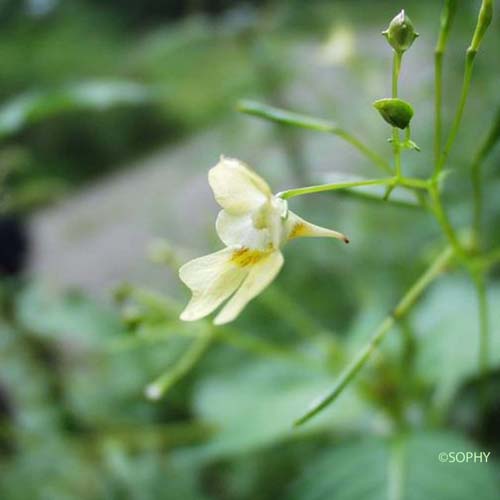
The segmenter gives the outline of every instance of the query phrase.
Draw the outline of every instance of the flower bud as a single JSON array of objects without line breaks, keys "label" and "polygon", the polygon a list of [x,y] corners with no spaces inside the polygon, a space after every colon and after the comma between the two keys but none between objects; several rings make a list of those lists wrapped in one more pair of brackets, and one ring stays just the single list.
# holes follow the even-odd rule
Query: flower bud
[{"label": "flower bud", "polygon": [[379,112],[385,121],[392,126],[402,129],[407,128],[413,116],[414,112],[412,106],[408,103],[398,98],[384,98],[374,102],[373,105]]},{"label": "flower bud", "polygon": [[393,18],[387,30],[381,33],[387,38],[389,43],[397,52],[402,53],[411,47],[414,41],[419,35],[415,30],[409,17],[406,15],[403,9],[399,14]]}]

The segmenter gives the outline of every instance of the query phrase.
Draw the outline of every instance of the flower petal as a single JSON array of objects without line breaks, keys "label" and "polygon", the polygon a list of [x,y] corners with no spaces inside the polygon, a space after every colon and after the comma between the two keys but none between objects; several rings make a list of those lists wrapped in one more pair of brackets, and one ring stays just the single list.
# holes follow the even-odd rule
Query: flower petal
[{"label": "flower petal", "polygon": [[272,195],[270,188],[265,181],[252,170],[240,161],[235,159],[221,157],[219,163],[209,171],[208,178],[216,200],[222,208],[234,215],[241,215],[257,208],[268,201]]},{"label": "flower petal", "polygon": [[260,229],[255,227],[253,218],[251,214],[245,215],[232,215],[225,210],[220,211],[216,221],[216,230],[218,235],[222,242],[228,246],[240,246],[254,249],[267,250],[271,243],[271,235],[269,229],[265,227]]},{"label": "flower petal", "polygon": [[282,267],[284,260],[283,256],[280,251],[275,251],[270,253],[252,265],[249,274],[243,282],[241,286],[216,317],[213,324],[219,325],[227,323],[235,319],[242,310],[249,302],[266,288],[274,279]]},{"label": "flower petal", "polygon": [[287,240],[288,240],[300,237],[327,237],[339,239],[349,244],[349,239],[342,233],[315,225],[306,221],[294,213],[289,211],[286,223],[287,229]]},{"label": "flower petal", "polygon": [[213,311],[236,290],[248,273],[250,269],[236,264],[232,260],[236,251],[232,248],[228,248],[190,261],[182,266],[179,271],[179,278],[191,289],[192,298],[180,316],[180,320],[193,321],[201,318],[209,314]]}]

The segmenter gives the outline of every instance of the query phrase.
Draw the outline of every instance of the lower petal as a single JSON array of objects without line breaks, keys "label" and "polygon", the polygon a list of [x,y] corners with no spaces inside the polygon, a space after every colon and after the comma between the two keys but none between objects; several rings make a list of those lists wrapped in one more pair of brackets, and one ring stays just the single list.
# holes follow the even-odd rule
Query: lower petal
[{"label": "lower petal", "polygon": [[218,325],[227,323],[235,319],[247,304],[260,293],[274,280],[281,268],[284,262],[283,255],[278,251],[274,251],[258,261],[252,266],[250,271],[241,286],[216,317],[213,323]]},{"label": "lower petal", "polygon": [[220,251],[192,260],[181,267],[179,271],[179,277],[190,289],[192,293],[192,298],[181,314],[180,319],[187,321],[193,321],[204,317],[212,312],[237,289],[248,274],[250,269],[235,265],[232,261],[235,251],[231,248],[227,248]]}]

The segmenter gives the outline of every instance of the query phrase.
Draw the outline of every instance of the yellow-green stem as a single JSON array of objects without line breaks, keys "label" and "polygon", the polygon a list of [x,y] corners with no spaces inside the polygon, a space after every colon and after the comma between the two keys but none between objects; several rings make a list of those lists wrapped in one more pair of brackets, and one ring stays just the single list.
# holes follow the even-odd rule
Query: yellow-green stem
[{"label": "yellow-green stem", "polygon": [[404,317],[415,303],[422,293],[443,270],[450,262],[454,255],[454,249],[448,246],[435,260],[431,265],[406,293],[402,298],[392,313],[385,318],[376,330],[370,341],[357,355],[340,376],[333,390],[312,406],[305,414],[295,421],[295,426],[302,425],[320,412],[329,405],[334,402],[344,389],[364,366],[381,342],[397,321]]},{"label": "yellow-green stem", "polygon": [[467,51],[464,76],[461,94],[458,106],[446,144],[443,151],[440,156],[435,169],[434,177],[437,178],[442,171],[445,163],[446,163],[449,153],[455,141],[462,119],[470,87],[475,55],[477,53],[469,50]]},{"label": "yellow-green stem", "polygon": [[473,244],[476,251],[481,249],[481,226],[482,220],[483,198],[481,161],[477,159],[472,166],[471,171],[471,181],[473,193],[473,223],[472,227],[473,237]]},{"label": "yellow-green stem", "polygon": [[477,22],[471,43],[466,52],[464,76],[460,98],[450,132],[444,149],[440,156],[435,169],[434,178],[438,178],[441,172],[456,138],[462,119],[470,87],[475,59],[482,40],[487,29],[491,23],[493,12],[493,0],[482,0]]},{"label": "yellow-green stem", "polygon": [[331,121],[320,119],[274,107],[248,100],[241,100],[237,106],[237,110],[244,113],[271,121],[282,125],[293,126],[316,131],[333,134],[343,139],[357,149],[368,158],[378,167],[387,173],[392,173],[390,165],[379,155],[357,138]]},{"label": "yellow-green stem", "polygon": [[462,256],[464,255],[464,251],[459,241],[455,231],[443,206],[437,182],[432,182],[429,187],[429,191],[433,204],[432,204],[435,217],[441,227],[449,242],[452,246],[457,254],[457,255]]},{"label": "yellow-green stem", "polygon": [[[394,168],[396,177],[400,178],[402,174],[401,171],[401,150],[399,129],[397,127],[393,127],[392,138],[393,143],[394,159]],[[398,83],[401,66],[402,58],[402,52],[394,51],[393,61],[392,80],[392,97],[397,99],[398,95]]]},{"label": "yellow-green stem", "polygon": [[443,52],[436,50],[435,55],[435,136],[434,145],[435,165],[437,165],[440,159],[441,154],[442,134],[442,74]]},{"label": "yellow-green stem", "polygon": [[146,388],[146,395],[151,399],[158,399],[164,395],[169,389],[190,371],[212,343],[215,332],[215,328],[212,327],[197,338],[193,340],[189,347],[177,362],[170,368],[165,371],[165,372]]},{"label": "yellow-green stem", "polygon": [[280,192],[276,195],[284,199],[289,199],[293,197],[310,194],[328,191],[347,189],[366,186],[387,185],[385,186],[395,187],[399,185],[411,189],[418,189],[427,190],[429,185],[427,181],[423,179],[400,177],[402,178],[393,177],[374,179],[356,181],[351,181],[347,182],[318,185],[292,189]]},{"label": "yellow-green stem", "polygon": [[379,185],[387,185],[394,182],[394,178],[373,179],[369,180],[357,181],[319,185],[292,189],[281,192],[276,195],[284,199],[288,199],[297,196],[322,192],[327,191],[337,190],[357,187]]},{"label": "yellow-green stem", "polygon": [[442,84],[443,60],[446,49],[451,26],[457,10],[457,0],[445,0],[441,15],[440,24],[440,29],[435,50],[435,138],[435,165],[437,165],[440,159],[442,143]]}]

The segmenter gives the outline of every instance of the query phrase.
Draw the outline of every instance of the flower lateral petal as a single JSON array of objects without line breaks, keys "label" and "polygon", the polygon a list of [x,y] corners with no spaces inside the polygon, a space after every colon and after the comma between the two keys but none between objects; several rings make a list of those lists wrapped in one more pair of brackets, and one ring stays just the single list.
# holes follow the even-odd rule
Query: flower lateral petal
[{"label": "flower lateral petal", "polygon": [[283,264],[284,260],[282,253],[279,251],[273,251],[266,254],[262,254],[259,260],[246,264],[250,266],[250,271],[240,287],[215,318],[214,324],[221,325],[234,320],[249,302],[264,290],[275,278],[279,272]]},{"label": "flower lateral petal", "polygon": [[226,248],[222,250],[190,261],[182,266],[179,271],[179,277],[192,292],[192,298],[180,315],[180,319],[186,321],[194,321],[202,318],[213,312],[223,302],[235,292],[249,272],[247,268],[236,265],[231,261],[235,252],[235,248]]}]

